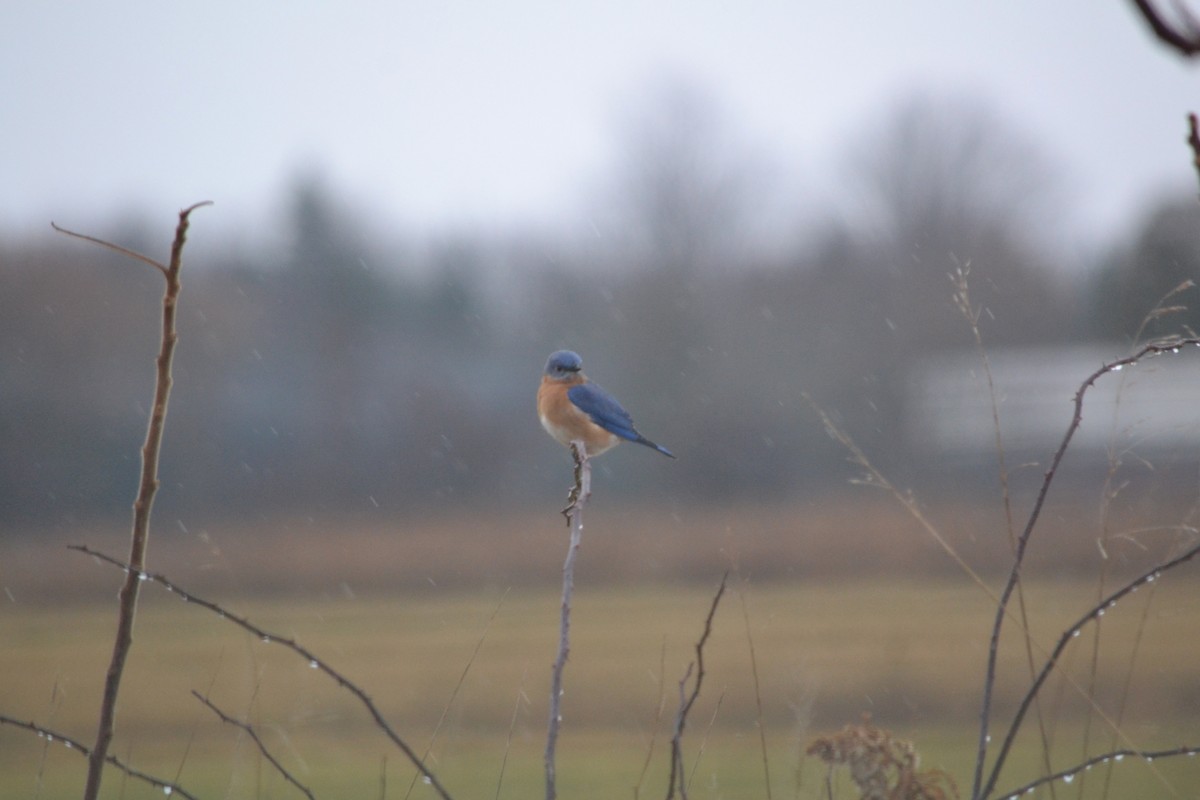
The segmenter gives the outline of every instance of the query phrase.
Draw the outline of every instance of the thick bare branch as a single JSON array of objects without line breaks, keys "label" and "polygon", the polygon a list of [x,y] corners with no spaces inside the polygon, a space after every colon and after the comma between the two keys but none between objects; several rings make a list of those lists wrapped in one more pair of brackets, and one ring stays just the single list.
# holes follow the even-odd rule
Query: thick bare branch
[{"label": "thick bare branch", "polygon": [[208,203],[199,203],[181,210],[172,246],[170,263],[166,266],[114,244],[54,227],[70,235],[98,244],[154,266],[164,275],[166,285],[163,299],[160,348],[156,361],[156,381],[150,417],[142,450],[142,465],[138,493],[133,505],[134,512],[129,557],[130,569],[119,593],[118,625],[104,687],[95,743],[90,755],[84,800],[97,800],[103,772],[115,726],[116,703],[126,660],[132,645],[132,634],[140,584],[137,576],[144,568],[152,505],[158,486],[158,462],[172,380],[171,369],[177,339],[176,314],[180,289],[179,276],[191,211]]},{"label": "thick bare branch", "polygon": [[[1193,57],[1200,54],[1200,32],[1193,30],[1182,31],[1176,26],[1168,22],[1149,0],[1133,0],[1134,5],[1159,40],[1178,53],[1186,57]],[[1190,28],[1190,20],[1185,17],[1185,21]]]}]

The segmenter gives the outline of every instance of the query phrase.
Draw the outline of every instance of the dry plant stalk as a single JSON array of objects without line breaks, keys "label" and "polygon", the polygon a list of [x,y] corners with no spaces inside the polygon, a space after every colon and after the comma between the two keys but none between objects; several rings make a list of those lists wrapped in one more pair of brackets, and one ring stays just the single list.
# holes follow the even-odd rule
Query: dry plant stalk
[{"label": "dry plant stalk", "polygon": [[[986,381],[992,419],[993,441],[997,457],[997,468],[1006,527],[1011,550],[1016,554],[1017,540],[1009,481],[1009,473],[1000,416],[1000,403],[988,353],[979,323],[983,308],[972,304],[969,289],[970,263],[956,269],[950,277],[955,289],[953,296],[954,303],[970,327]],[[1016,595],[1020,625],[1028,672],[1031,680],[1036,676],[1034,651],[1035,647],[1031,634],[1028,610],[1022,583],[1018,579]],[[1035,698],[1035,712],[1041,744],[1041,754],[1043,767],[1047,773],[1051,771],[1051,738],[1042,709],[1040,698]]]},{"label": "dry plant stalk", "polygon": [[863,723],[846,726],[839,733],[815,739],[806,750],[807,755],[814,756],[825,762],[831,771],[836,766],[845,766],[860,793],[861,800],[947,800],[959,797],[956,785],[948,774],[940,770],[919,770],[919,757],[912,743],[895,738],[889,731],[871,725],[869,715],[864,715]]},{"label": "dry plant stalk", "polygon": [[142,467],[138,492],[133,506],[134,512],[128,570],[120,592],[118,626],[104,688],[95,743],[89,755],[89,765],[84,795],[85,800],[94,800],[98,796],[104,767],[115,728],[115,708],[125,662],[132,645],[132,634],[140,584],[144,569],[152,505],[158,486],[158,462],[172,380],[171,367],[178,336],[175,327],[183,252],[191,211],[211,203],[202,201],[180,211],[169,262],[165,264],[106,241],[73,232],[52,224],[54,229],[70,236],[92,242],[152,266],[162,274],[166,283],[162,306],[161,341],[156,363],[156,386],[142,454]]},{"label": "dry plant stalk", "polygon": [[569,495],[569,504],[563,511],[570,529],[570,541],[563,569],[563,588],[560,618],[560,635],[558,648],[553,668],[547,741],[544,758],[547,800],[556,800],[556,744],[561,721],[562,676],[569,650],[570,604],[573,591],[573,580],[575,560],[580,546],[583,524],[583,508],[590,496],[591,469],[584,442],[572,440],[570,447],[575,462],[574,483]]}]

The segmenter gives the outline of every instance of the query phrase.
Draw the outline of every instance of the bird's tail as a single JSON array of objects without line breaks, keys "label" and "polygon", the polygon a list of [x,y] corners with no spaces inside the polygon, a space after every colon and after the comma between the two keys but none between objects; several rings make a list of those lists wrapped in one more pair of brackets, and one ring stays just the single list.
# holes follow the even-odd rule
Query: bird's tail
[{"label": "bird's tail", "polygon": [[677,458],[674,454],[667,449],[646,438],[643,436],[639,435],[635,442],[651,448],[671,458]]}]

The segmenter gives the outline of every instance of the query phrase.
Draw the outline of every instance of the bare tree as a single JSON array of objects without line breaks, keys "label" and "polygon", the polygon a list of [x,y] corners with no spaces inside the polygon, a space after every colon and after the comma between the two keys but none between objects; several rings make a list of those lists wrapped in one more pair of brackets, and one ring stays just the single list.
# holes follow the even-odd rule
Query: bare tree
[{"label": "bare tree", "polygon": [[917,95],[904,99],[865,131],[850,150],[849,183],[859,188],[863,211],[888,235],[917,244],[936,237],[965,248],[990,236],[1015,237],[1022,231],[1040,228],[1055,190],[1054,169],[1040,149],[986,105],[971,97],[936,97]]},{"label": "bare tree", "polygon": [[763,220],[768,219],[773,180],[768,162],[729,124],[717,101],[705,92],[680,80],[667,80],[632,108],[623,123],[616,165],[607,203],[629,256],[636,265],[679,276],[733,266],[732,260],[763,239]]},{"label": "bare tree", "polygon": [[967,264],[976,275],[977,298],[1005,328],[992,332],[991,341],[1061,338],[1069,332],[1071,319],[1063,319],[1064,302],[1057,292],[1036,232],[1062,213],[1055,201],[1054,170],[1042,152],[992,110],[971,98],[933,99],[919,95],[902,102],[851,146],[848,184],[857,189],[865,224],[877,231],[859,257],[868,263],[863,294],[879,303],[876,313],[889,321],[888,341],[894,346],[925,348],[963,344],[960,320],[949,304],[948,276]]}]

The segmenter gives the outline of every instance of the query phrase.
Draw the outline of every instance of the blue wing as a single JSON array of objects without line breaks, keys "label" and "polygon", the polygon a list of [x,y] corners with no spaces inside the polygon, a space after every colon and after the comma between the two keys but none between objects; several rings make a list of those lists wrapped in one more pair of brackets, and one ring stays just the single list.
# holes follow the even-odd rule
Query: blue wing
[{"label": "blue wing", "polygon": [[568,399],[597,425],[623,439],[645,445],[673,458],[673,454],[666,449],[645,438],[635,428],[631,417],[615,397],[596,384],[588,383],[571,387],[567,392]]},{"label": "blue wing", "polygon": [[589,383],[573,386],[568,390],[567,395],[571,402],[588,416],[595,423],[606,430],[626,440],[635,441],[638,436],[629,413],[623,408],[617,399],[596,384]]}]

